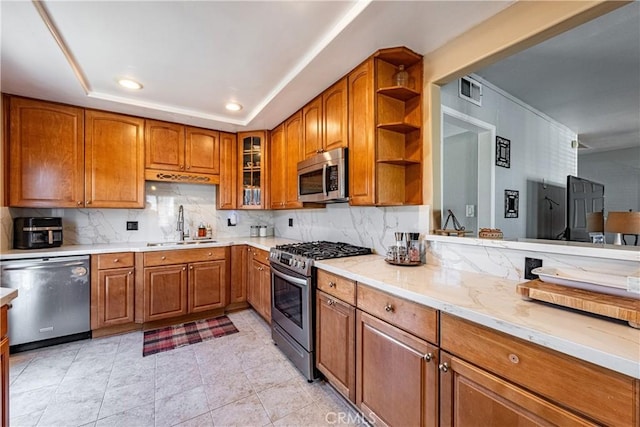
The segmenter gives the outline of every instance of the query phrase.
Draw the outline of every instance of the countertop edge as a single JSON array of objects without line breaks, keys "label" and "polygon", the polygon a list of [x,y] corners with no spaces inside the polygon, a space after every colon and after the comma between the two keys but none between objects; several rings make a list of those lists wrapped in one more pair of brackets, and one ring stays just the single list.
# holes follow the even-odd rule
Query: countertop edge
[{"label": "countertop edge", "polygon": [[[577,342],[558,337],[528,326],[501,319],[483,312],[412,292],[370,277],[364,276],[317,260],[316,267],[399,297],[421,304],[504,333],[541,346],[634,378],[640,379],[640,366],[637,360],[629,359]],[[506,280],[496,277],[490,278],[501,281]],[[516,281],[509,281],[514,283],[514,294]],[[384,262],[381,256],[379,262]]]},{"label": "countertop edge", "polygon": [[18,290],[16,289],[4,288],[0,287],[0,307],[1,307],[8,304],[15,299],[18,295]]}]

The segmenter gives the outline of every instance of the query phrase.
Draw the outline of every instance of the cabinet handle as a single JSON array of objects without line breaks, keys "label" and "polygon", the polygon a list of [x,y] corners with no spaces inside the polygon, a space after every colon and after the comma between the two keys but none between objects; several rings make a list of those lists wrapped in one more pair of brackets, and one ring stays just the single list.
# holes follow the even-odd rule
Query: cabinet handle
[{"label": "cabinet handle", "polygon": [[118,257],[117,259],[116,257],[113,262],[116,263],[120,262],[119,261]]},{"label": "cabinet handle", "polygon": [[247,250],[247,252],[250,252],[251,250],[252,249],[248,247]]},{"label": "cabinet handle", "polygon": [[180,170],[184,170],[184,165],[181,165],[180,168]]},{"label": "cabinet handle", "polygon": [[335,304],[335,301],[331,300],[332,299],[328,299],[327,302],[328,305],[331,306]]},{"label": "cabinet handle", "polygon": [[508,359],[509,357],[509,361],[515,364],[518,364],[519,362],[519,357],[515,354],[511,353],[513,354],[509,354]]},{"label": "cabinet handle", "polygon": [[336,286],[336,283],[331,281],[329,281],[329,287],[333,288],[334,287]]},{"label": "cabinet handle", "polygon": [[208,256],[212,256],[212,252],[208,252]]},{"label": "cabinet handle", "polygon": [[190,165],[187,165],[186,169],[189,170],[190,169]]},{"label": "cabinet handle", "polygon": [[449,370],[449,366],[447,362],[445,362],[440,364],[439,363],[438,369],[439,367],[439,370],[446,373]]},{"label": "cabinet handle", "polygon": [[77,204],[79,206],[83,205],[82,204],[82,201],[78,201]]},{"label": "cabinet handle", "polygon": [[91,204],[91,200],[87,200],[86,203],[86,205],[90,205]]},{"label": "cabinet handle", "polygon": [[193,270],[193,266],[189,266],[189,269],[192,270]]},{"label": "cabinet handle", "polygon": [[161,259],[162,260],[166,260],[166,256],[162,256]]},{"label": "cabinet handle", "polygon": [[182,271],[186,271],[186,267],[184,267],[183,266]]},{"label": "cabinet handle", "polygon": [[133,273],[133,271],[129,271],[129,273],[127,274],[132,275]]},{"label": "cabinet handle", "polygon": [[432,360],[433,356],[433,355],[430,351],[423,356],[423,358],[426,362],[430,362]]},{"label": "cabinet handle", "polygon": [[384,308],[385,308],[385,311],[390,312],[394,312],[394,307],[390,304],[386,304]]}]

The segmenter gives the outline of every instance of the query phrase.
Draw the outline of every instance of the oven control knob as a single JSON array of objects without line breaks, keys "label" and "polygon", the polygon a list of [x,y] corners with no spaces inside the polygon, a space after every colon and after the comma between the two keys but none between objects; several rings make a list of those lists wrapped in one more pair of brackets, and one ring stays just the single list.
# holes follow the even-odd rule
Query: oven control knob
[{"label": "oven control knob", "polygon": [[306,268],[306,262],[303,261],[301,264],[301,268],[304,269]]}]

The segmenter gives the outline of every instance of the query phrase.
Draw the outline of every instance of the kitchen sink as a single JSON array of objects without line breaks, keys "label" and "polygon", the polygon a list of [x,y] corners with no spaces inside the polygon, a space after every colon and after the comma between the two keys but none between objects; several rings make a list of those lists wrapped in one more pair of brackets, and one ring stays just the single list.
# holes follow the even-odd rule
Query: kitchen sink
[{"label": "kitchen sink", "polygon": [[216,243],[216,240],[208,239],[202,239],[204,240],[199,240],[177,241],[155,242],[151,242],[147,243],[147,247],[169,246],[190,245],[194,245],[210,243]]}]

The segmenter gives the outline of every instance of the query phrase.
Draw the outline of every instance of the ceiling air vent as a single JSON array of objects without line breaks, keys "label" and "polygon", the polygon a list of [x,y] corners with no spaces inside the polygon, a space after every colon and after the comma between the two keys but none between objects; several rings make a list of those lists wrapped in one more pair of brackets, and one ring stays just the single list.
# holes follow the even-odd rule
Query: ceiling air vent
[{"label": "ceiling air vent", "polygon": [[459,83],[459,97],[480,106],[482,105],[482,85],[475,80],[467,76],[460,78]]}]

